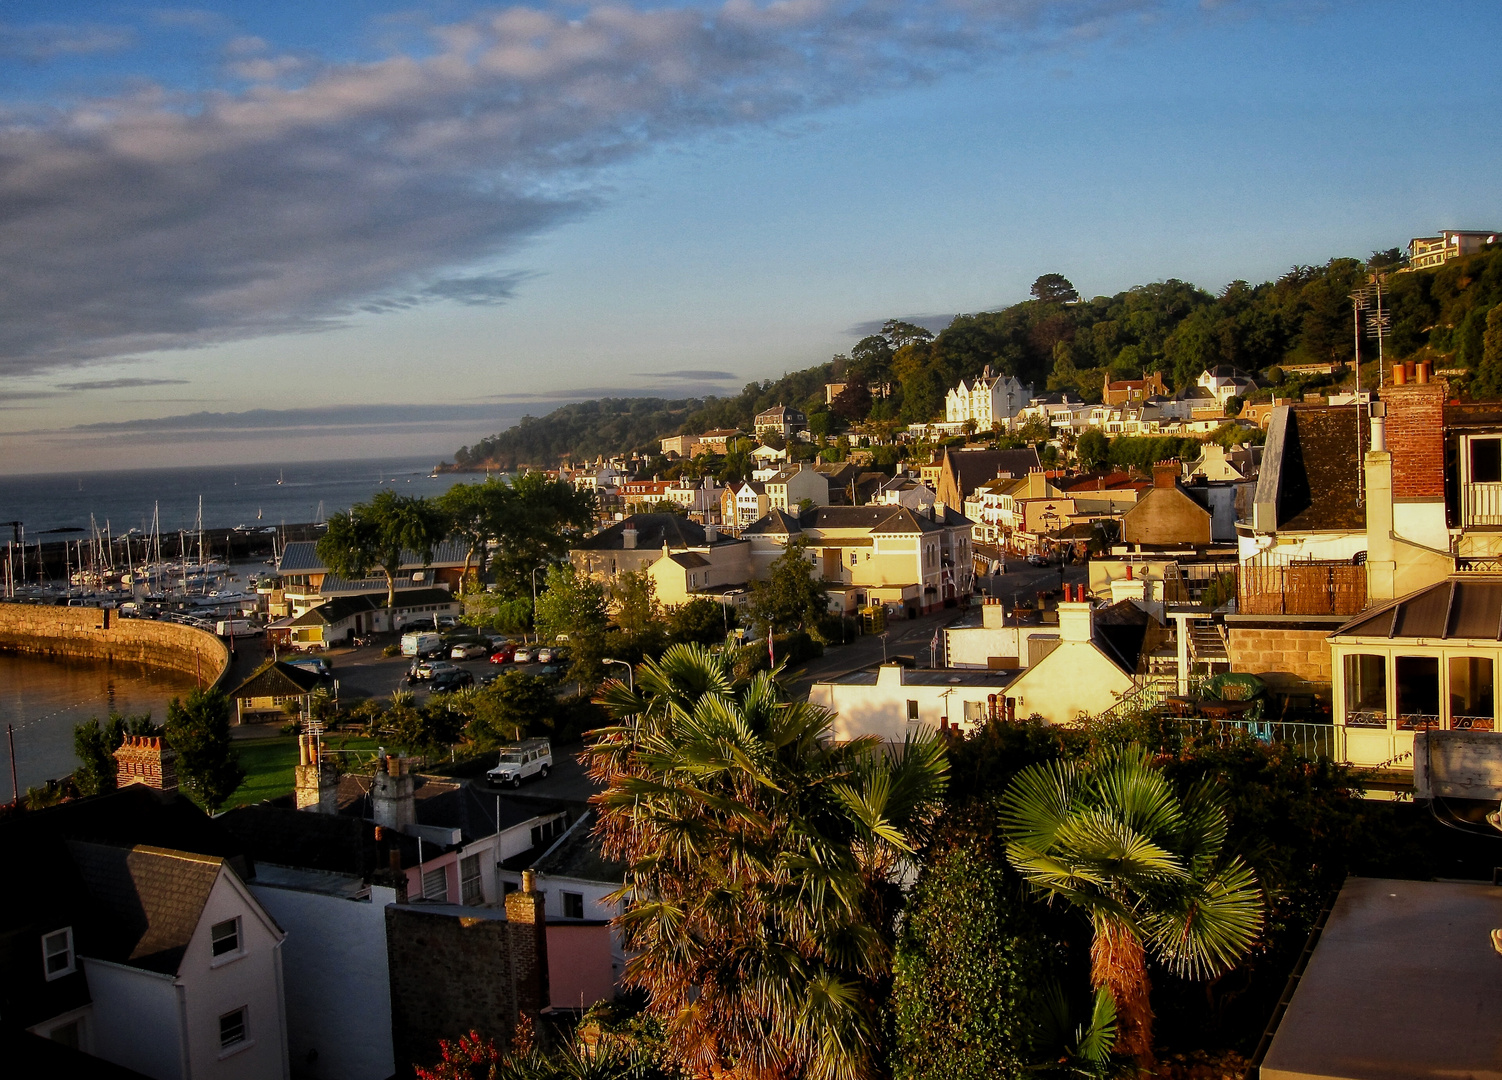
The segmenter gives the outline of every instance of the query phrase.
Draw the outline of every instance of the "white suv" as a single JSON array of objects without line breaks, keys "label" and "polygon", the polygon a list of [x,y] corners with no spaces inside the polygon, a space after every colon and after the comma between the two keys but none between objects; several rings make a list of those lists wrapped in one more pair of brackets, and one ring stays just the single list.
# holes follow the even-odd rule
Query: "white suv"
[{"label": "white suv", "polygon": [[526,739],[518,744],[501,748],[498,765],[487,772],[487,778],[492,784],[520,787],[523,779],[532,776],[546,778],[551,771],[552,761],[550,741],[544,738]]}]

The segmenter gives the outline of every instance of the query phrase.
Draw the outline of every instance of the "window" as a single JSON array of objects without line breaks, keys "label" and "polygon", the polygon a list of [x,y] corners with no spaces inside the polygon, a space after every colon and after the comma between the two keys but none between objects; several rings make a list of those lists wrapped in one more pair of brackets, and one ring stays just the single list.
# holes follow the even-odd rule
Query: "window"
[{"label": "window", "polygon": [[76,970],[71,927],[67,927],[42,937],[42,945],[45,977],[49,981],[72,973]]},{"label": "window", "polygon": [[1437,656],[1402,656],[1395,659],[1395,679],[1397,692],[1398,726],[1399,730],[1421,730],[1438,725],[1440,708],[1439,663]]},{"label": "window", "polygon": [[1463,730],[1492,730],[1494,714],[1494,686],[1493,663],[1492,658],[1461,656],[1452,656],[1449,660],[1449,691],[1452,728]]},{"label": "window", "polygon": [[910,721],[917,721],[919,718],[919,703],[915,700],[908,700],[906,704],[907,708],[907,719]]},{"label": "window", "polygon": [[467,905],[478,905],[484,902],[481,876],[480,857],[476,855],[463,858],[460,862],[461,894],[461,902]]},{"label": "window", "polygon": [[1344,657],[1345,704],[1348,724],[1385,727],[1387,711],[1386,672],[1386,656],[1374,654],[1351,654]]},{"label": "window", "polygon": [[964,720],[968,723],[984,723],[988,717],[988,704],[983,701],[967,701],[963,702],[964,710]]},{"label": "window", "polygon": [[1471,438],[1470,443],[1470,483],[1491,483],[1502,482],[1502,440],[1494,438]]},{"label": "window", "polygon": [[573,919],[584,919],[583,898],[582,894],[567,892],[562,892],[564,918]]},{"label": "window", "polygon": [[244,1006],[231,1012],[221,1015],[219,1019],[220,1043],[222,1050],[244,1043],[247,1037],[247,1010]]},{"label": "window", "polygon": [[427,871],[422,874],[422,893],[423,899],[432,901],[447,902],[448,898],[448,886],[446,868],[441,867],[434,870]]},{"label": "window", "polygon": [[240,941],[240,921],[238,917],[214,924],[211,928],[211,950],[213,958],[239,952],[241,948]]}]

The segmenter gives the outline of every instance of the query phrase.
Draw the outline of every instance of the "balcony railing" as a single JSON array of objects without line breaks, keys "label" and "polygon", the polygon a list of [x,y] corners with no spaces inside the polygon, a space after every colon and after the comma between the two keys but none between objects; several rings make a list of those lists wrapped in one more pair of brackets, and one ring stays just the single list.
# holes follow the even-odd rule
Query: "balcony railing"
[{"label": "balcony railing", "polygon": [[1493,716],[1472,716],[1456,715],[1451,718],[1451,730],[1490,731],[1495,730]]},{"label": "balcony railing", "polygon": [[1502,526],[1502,483],[1492,482],[1474,482],[1462,485],[1464,521],[1465,527],[1482,526]]},{"label": "balcony railing", "polygon": [[1345,726],[1359,728],[1376,728],[1383,729],[1387,727],[1388,719],[1384,710],[1348,710],[1346,714]]},{"label": "balcony railing", "polygon": [[1238,612],[1242,614],[1313,615],[1356,615],[1366,607],[1366,568],[1346,561],[1304,561],[1285,563],[1259,558],[1246,561],[1237,568]]},{"label": "balcony railing", "polygon": [[1443,725],[1443,721],[1441,716],[1437,714],[1415,713],[1402,713],[1397,717],[1396,729],[1400,731],[1424,731],[1440,729]]},{"label": "balcony railing", "polygon": [[1246,736],[1264,743],[1275,743],[1293,746],[1301,753],[1309,757],[1340,758],[1340,730],[1331,724],[1285,721],[1192,719],[1189,723],[1199,728],[1201,737],[1217,738],[1227,742]]}]

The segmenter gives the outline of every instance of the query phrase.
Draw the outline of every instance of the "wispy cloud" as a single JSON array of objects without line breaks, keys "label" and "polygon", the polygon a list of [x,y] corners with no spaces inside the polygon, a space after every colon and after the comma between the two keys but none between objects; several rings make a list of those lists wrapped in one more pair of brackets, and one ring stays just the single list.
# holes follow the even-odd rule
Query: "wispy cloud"
[{"label": "wispy cloud", "polygon": [[112,390],[170,385],[187,384],[189,380],[180,378],[118,377],[109,379],[89,380],[58,384],[60,389],[71,391],[91,391]]},{"label": "wispy cloud", "polygon": [[[893,317],[898,321],[911,323],[937,333],[946,328],[955,318],[955,314],[918,314]],[[858,323],[847,329],[846,333],[857,338],[863,338],[880,332],[887,319],[877,319]]]},{"label": "wispy cloud", "polygon": [[[115,96],[0,111],[0,376],[139,352],[331,327],[354,312],[396,310],[422,303],[502,304],[526,284],[527,271],[486,269],[515,256],[522,242],[598,205],[602,169],[667,142],[709,131],[767,124],[851,99],[921,82],[1020,50],[1046,48],[1185,0],[727,0],[639,10],[620,5],[505,7],[425,30],[426,40],[369,63],[331,63],[259,52],[260,42],[229,42],[242,65],[230,87],[194,95],[145,82]],[[32,54],[110,47],[109,35],[40,35],[9,46]],[[156,21],[208,29],[215,21],[202,11],[158,11]]]},{"label": "wispy cloud", "polygon": [[717,370],[680,369],[666,372],[651,372],[639,373],[637,377],[676,381],[687,380],[710,381],[730,381],[740,379],[735,373]]},{"label": "wispy cloud", "polygon": [[119,52],[136,44],[136,33],[128,27],[91,24],[34,24],[22,26],[0,23],[0,58],[16,59],[35,63],[53,60],[63,57]]}]

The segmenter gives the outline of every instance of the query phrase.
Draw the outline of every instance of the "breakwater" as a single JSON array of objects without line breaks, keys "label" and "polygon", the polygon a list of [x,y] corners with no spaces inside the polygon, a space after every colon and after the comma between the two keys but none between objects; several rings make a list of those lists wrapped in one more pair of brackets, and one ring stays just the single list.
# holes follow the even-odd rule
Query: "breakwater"
[{"label": "breakwater", "polygon": [[194,679],[203,688],[220,683],[230,668],[228,646],[215,635],[193,627],[149,620],[120,618],[117,611],[89,607],[77,608],[0,602],[0,652],[30,654],[54,660],[74,659],[126,663],[170,670]]}]

